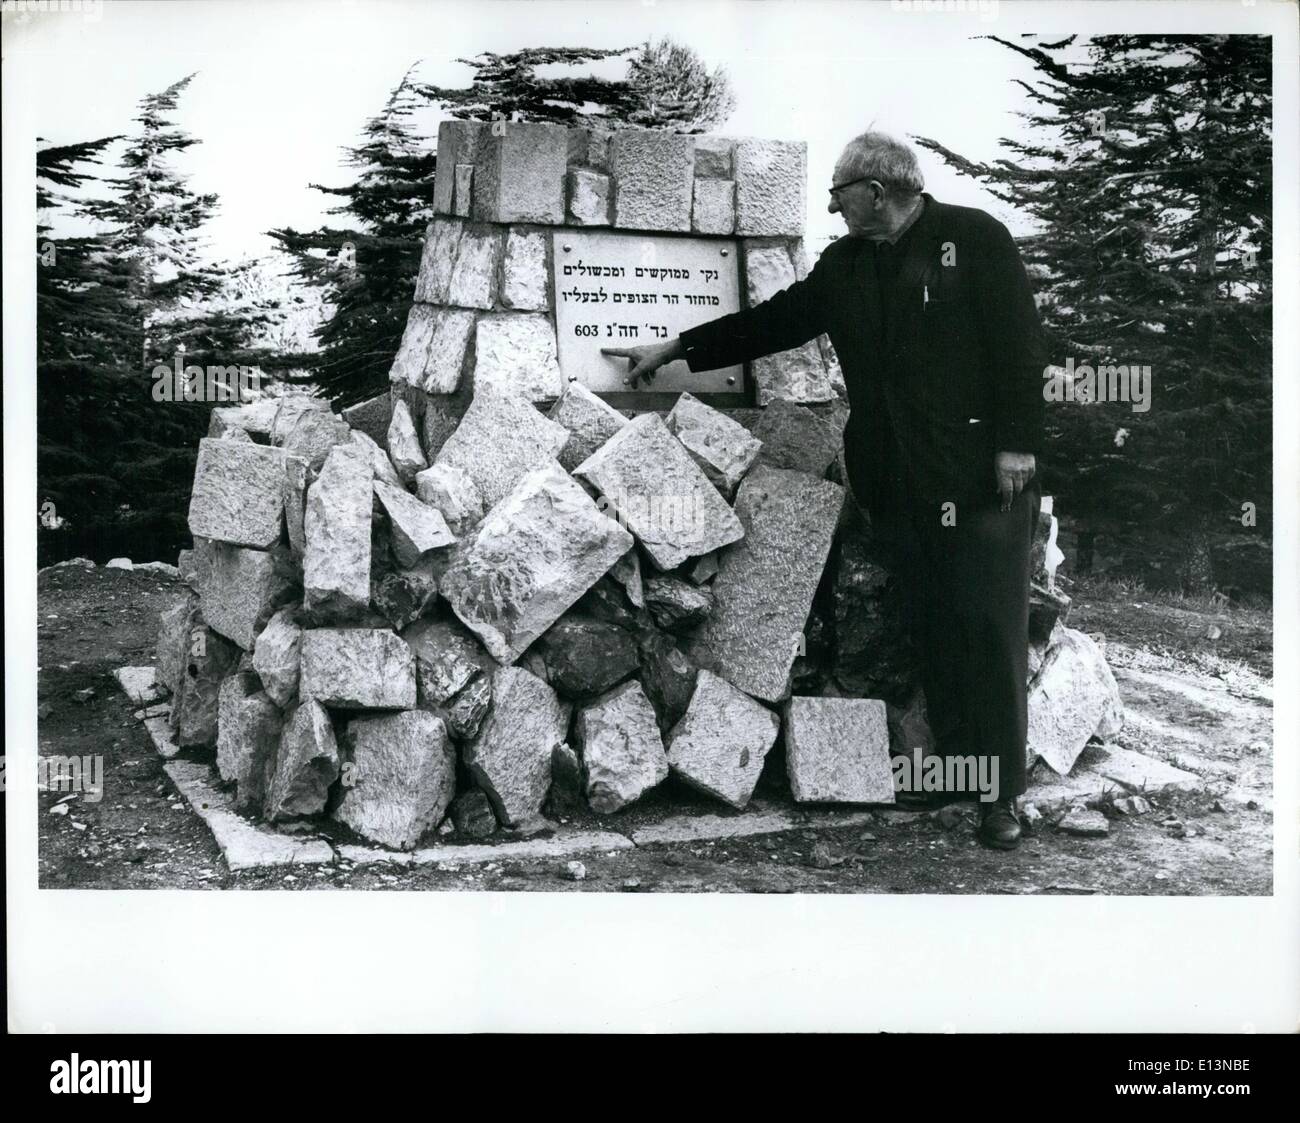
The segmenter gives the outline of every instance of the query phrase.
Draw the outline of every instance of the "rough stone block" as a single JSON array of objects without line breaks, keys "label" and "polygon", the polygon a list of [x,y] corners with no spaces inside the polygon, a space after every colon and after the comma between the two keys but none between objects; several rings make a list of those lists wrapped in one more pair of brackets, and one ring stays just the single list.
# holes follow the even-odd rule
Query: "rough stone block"
[{"label": "rough stone block", "polygon": [[410,485],[418,473],[428,467],[409,407],[405,401],[399,400],[394,405],[392,418],[387,436],[388,457],[393,468],[403,484]]},{"label": "rough stone block", "polygon": [[459,426],[442,447],[435,462],[461,469],[477,486],[486,510],[490,509],[510,492],[524,476],[550,462],[567,442],[568,432],[563,426],[544,418],[525,398],[486,387],[475,395]]},{"label": "rough stone block", "polygon": [[316,621],[340,620],[363,613],[369,607],[371,555],[372,463],[357,446],[350,443],[338,446],[331,452],[317,481],[309,489],[305,521],[306,549],[304,555],[304,606]]},{"label": "rough stone block", "polygon": [[802,471],[821,478],[837,457],[843,445],[842,436],[835,427],[806,407],[784,399],[777,399],[763,410],[753,431],[753,436],[761,442],[761,450],[757,456],[759,463],[772,467]]},{"label": "rough stone block", "polygon": [[733,151],[735,144],[734,138],[707,134],[695,135],[695,174],[697,178],[734,179]]},{"label": "rough stone block", "polygon": [[427,229],[415,294],[415,302],[485,310],[493,307],[496,291],[496,280],[504,236],[498,227],[436,217]]},{"label": "rough stone block", "polygon": [[688,783],[742,810],[749,801],[761,773],[764,760],[775,741],[779,727],[778,716],[707,670],[701,670],[688,709],[666,739],[669,766]]},{"label": "rough stone block", "polygon": [[439,126],[434,191],[434,211],[439,214],[451,214],[455,211],[457,178],[456,169],[458,165],[474,165],[483,139],[487,134],[490,126],[485,122],[450,120],[441,122]]},{"label": "rough stone block", "polygon": [[801,473],[759,466],[753,468],[738,490],[735,510],[744,529],[744,538],[721,555],[720,570],[712,586],[716,607],[687,650],[700,665],[715,671],[739,688],[765,701],[779,702],[787,693],[791,668],[798,651],[814,594],[826,562],[843,501],[844,488]]},{"label": "rough stone block", "polygon": [[355,429],[352,433],[352,443],[362,450],[372,467],[373,479],[404,491],[405,483],[398,473],[388,455],[383,448],[365,433]]},{"label": "rough stone block", "polygon": [[645,606],[643,583],[639,554],[634,546],[611,568],[609,576],[622,586],[629,602],[637,609]]},{"label": "rough stone block", "polygon": [[735,186],[733,181],[726,179],[700,178],[694,179],[691,224],[692,230],[697,233],[712,235],[729,235],[734,233],[736,220],[735,205]]},{"label": "rough stone block", "polygon": [[570,472],[590,456],[627,423],[627,418],[583,385],[575,380],[566,383],[563,393],[550,410],[548,417],[568,429],[569,436],[558,457],[563,467]]},{"label": "rough stone block", "polygon": [[691,557],[703,554],[737,540],[744,533],[739,521],[691,456],[656,414],[646,413],[625,425],[574,472],[596,488],[619,520],[634,533],[655,565],[663,571],[675,568]]},{"label": "rough stone block", "polygon": [[591,698],[604,692],[637,671],[639,663],[636,644],[627,631],[613,623],[577,617],[566,617],[556,622],[537,642],[548,682],[564,696],[572,698]]},{"label": "rough stone block", "polygon": [[1068,775],[1090,738],[1097,732],[1109,707],[1118,705],[1118,688],[1102,652],[1090,636],[1064,626],[1055,633],[1059,642],[1048,650],[1037,678],[1029,690],[1027,744],[1029,753],[1042,759],[1060,776]]},{"label": "rough stone block", "polygon": [[278,404],[272,422],[270,433],[270,443],[276,446],[283,446],[303,413],[311,412],[328,416],[332,413],[329,400],[304,393],[290,393],[278,399]]},{"label": "rough stone block", "polygon": [[337,445],[350,443],[352,430],[341,419],[327,412],[316,410],[302,410],[294,419],[287,431],[282,444],[284,454],[306,460],[311,473],[319,472],[330,452]]},{"label": "rough stone block", "polygon": [[245,549],[220,542],[212,542],[207,548],[206,564],[201,574],[199,588],[205,619],[209,626],[236,643],[245,651],[251,651],[257,636],[276,609],[296,597],[298,585],[296,566],[288,549],[282,546],[266,551]]},{"label": "rough stone block", "polygon": [[343,709],[413,709],[417,701],[414,657],[409,646],[388,629],[354,628],[310,628],[303,631],[301,654],[300,698],[313,698],[325,706]]},{"label": "rough stone block", "polygon": [[200,617],[196,617],[191,626],[185,668],[180,681],[180,687],[172,702],[171,722],[179,748],[211,747],[216,744],[218,732],[218,706],[220,685],[226,677],[234,672],[242,654],[239,647],[205,625]]},{"label": "rough stone block", "polygon": [[279,406],[279,399],[263,398],[256,401],[235,406],[214,408],[210,415],[208,436],[214,438],[231,438],[237,431],[264,444],[269,442],[274,418]]},{"label": "rough stone block", "polygon": [[485,670],[493,669],[496,665],[472,634],[455,620],[422,620],[402,631],[402,639],[409,645],[417,660],[417,679],[420,706],[442,707],[463,690]]},{"label": "rough stone block", "polygon": [[456,540],[440,512],[406,491],[375,480],[374,490],[389,517],[393,555],[401,567],[408,569],[417,565],[426,552],[455,544]]},{"label": "rough stone block", "polygon": [[471,540],[460,550],[442,579],[442,593],[455,613],[479,637],[493,657],[505,664],[512,663],[632,546],[632,536],[600,512],[585,491],[554,462],[523,478],[514,490],[488,513]]},{"label": "rough stone block", "polygon": [[307,461],[299,456],[284,456],[283,461],[283,501],[285,533],[295,557],[301,558],[306,546],[305,523],[306,492],[308,487],[310,471]]},{"label": "rough stone block", "polygon": [[744,241],[745,273],[748,306],[752,307],[764,302],[791,285],[798,279],[794,261],[785,245],[780,243]]},{"label": "rough stone block", "polygon": [[540,231],[514,228],[508,232],[502,270],[502,303],[507,307],[521,311],[547,312],[549,308],[548,297],[548,273],[546,261],[546,235]]},{"label": "rough stone block", "polygon": [[734,152],[737,216],[736,232],[741,235],[799,235],[803,234],[807,205],[806,143],[755,138],[742,138],[736,141]]},{"label": "rough stone block", "polygon": [[456,164],[455,169],[455,180],[454,195],[452,211],[457,217],[468,218],[472,211],[474,166],[470,164]]},{"label": "rough stone block", "polygon": [[568,175],[568,218],[571,223],[584,226],[610,226],[611,198],[611,181],[608,175],[586,168],[570,168]]},{"label": "rough stone block", "polygon": [[374,608],[393,628],[399,630],[412,624],[433,610],[438,597],[437,564],[431,557],[414,566],[373,575],[371,597]]},{"label": "rough stone block", "polygon": [[445,815],[455,793],[455,751],[448,738],[445,725],[439,716],[420,709],[400,713],[355,719],[349,722],[343,737],[345,753],[351,766],[351,783],[344,786],[334,817],[363,837],[394,849],[411,850],[425,832],[436,827]]},{"label": "rough stone block", "polygon": [[467,741],[476,736],[491,706],[491,676],[482,676],[472,682],[455,696],[447,707],[445,716],[451,735],[459,741]]},{"label": "rough stone block", "polygon": [[563,387],[557,355],[555,330],[548,315],[530,313],[502,313],[482,317],[477,321],[473,384],[475,393],[487,386],[516,394],[530,401],[553,401],[559,397]]},{"label": "rough stone block", "polygon": [[521,667],[501,667],[491,677],[492,706],[474,739],[466,746],[464,758],[474,779],[490,800],[498,819],[506,826],[516,826],[539,815],[551,781],[552,752],[565,741],[571,711],[547,684]]},{"label": "rough stone block", "polygon": [[188,657],[192,631],[198,618],[199,601],[197,597],[189,590],[159,615],[159,629],[157,634],[155,667],[158,680],[174,697],[178,692]]},{"label": "rough stone block", "polygon": [[242,811],[260,811],[265,797],[269,773],[273,768],[282,726],[282,715],[266,693],[260,690],[256,675],[244,672],[230,676],[221,684],[218,707],[217,767],[222,780],[236,782],[235,809]]},{"label": "rough stone block", "polygon": [[441,308],[423,304],[414,304],[409,312],[406,327],[389,375],[390,381],[420,388],[431,394],[452,394],[460,384],[475,317],[473,311]]},{"label": "rough stone block", "polygon": [[393,398],[390,392],[387,391],[363,402],[344,408],[341,415],[345,423],[354,429],[360,431],[382,446],[386,441],[393,408]]},{"label": "rough stone block", "polygon": [[614,180],[614,226],[627,229],[690,231],[694,176],[694,140],[691,136],[647,129],[624,129],[614,133],[610,145],[611,168]]},{"label": "rough stone block", "polygon": [[340,774],[340,756],[330,717],[319,703],[309,700],[294,708],[284,725],[269,782],[264,808],[265,819],[273,822],[319,814],[325,810],[329,790]]},{"label": "rough stone block", "polygon": [[482,139],[474,173],[472,217],[482,222],[560,224],[564,222],[564,190],[567,167],[568,130],[562,126],[545,123],[507,122],[496,136],[491,129]]},{"label": "rough stone block", "polygon": [[575,735],[581,749],[588,803],[597,814],[611,814],[632,803],[668,776],[669,768],[655,714],[639,683],[633,681],[617,688],[578,712],[575,722]]},{"label": "rough stone block", "polygon": [[421,420],[426,458],[432,463],[436,458],[446,442],[459,425],[472,400],[472,394],[467,377],[457,392],[450,394],[431,394],[427,396],[425,409]]},{"label": "rough stone block", "polygon": [[818,341],[812,340],[794,349],[758,358],[750,366],[759,404],[765,406],[780,398],[795,402],[814,402],[831,401],[837,396]]},{"label": "rough stone block", "polygon": [[265,549],[279,540],[283,510],[283,453],[278,449],[255,444],[204,438],[200,442],[187,523],[192,534],[252,548]]},{"label": "rough stone block", "polygon": [[297,620],[298,606],[287,605],[275,613],[257,638],[253,650],[253,666],[267,694],[278,707],[285,709],[298,693],[302,630]]},{"label": "rough stone block", "polygon": [[645,583],[644,593],[645,603],[657,625],[667,632],[678,632],[695,627],[704,621],[713,609],[714,600],[712,590],[672,576],[662,575],[649,578]]},{"label": "rough stone block", "polygon": [[740,481],[759,455],[763,442],[725,414],[701,402],[688,392],[682,392],[666,419],[666,424],[722,495],[730,499]]},{"label": "rough stone block", "polygon": [[485,838],[493,834],[497,828],[497,821],[489,800],[483,792],[473,789],[457,797],[453,802],[450,809],[451,818],[458,835],[475,838]]},{"label": "rough stone block", "polygon": [[417,495],[421,501],[441,513],[450,531],[459,538],[465,534],[482,519],[484,512],[482,496],[474,482],[465,471],[451,464],[439,462],[416,476]]},{"label": "rough stone block", "polygon": [[894,797],[886,703],[870,699],[792,697],[785,707],[785,738],[788,778],[796,802],[893,803]]},{"label": "rough stone block", "polygon": [[668,731],[678,723],[687,710],[696,685],[698,667],[674,642],[670,637],[648,629],[638,640],[641,664],[640,680],[647,696],[655,709],[661,730]]}]

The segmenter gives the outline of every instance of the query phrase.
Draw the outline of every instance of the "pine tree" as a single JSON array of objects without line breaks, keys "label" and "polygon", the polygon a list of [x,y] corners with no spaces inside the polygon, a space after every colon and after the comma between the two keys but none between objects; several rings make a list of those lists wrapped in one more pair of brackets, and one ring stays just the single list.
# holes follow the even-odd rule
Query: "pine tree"
[{"label": "pine tree", "polygon": [[288,228],[268,232],[294,260],[297,276],[305,283],[323,288],[333,312],[319,330],[320,351],[302,359],[303,379],[313,381],[339,408],[386,390],[388,371],[404,330],[418,272],[423,232],[432,218],[432,182],[435,165],[435,154],[414,128],[410,119],[422,104],[408,72],[391,94],[382,111],[364,124],[362,144],[346,149],[348,165],[359,169],[357,180],[345,187],[310,186],[344,201],[329,213],[347,217],[348,225],[301,232]]},{"label": "pine tree", "polygon": [[1021,84],[1034,108],[1019,115],[1031,126],[1030,140],[1002,140],[1012,158],[974,163],[927,137],[917,141],[1036,221],[1041,231],[1023,242],[1024,253],[1037,277],[1055,362],[1151,366],[1150,412],[1133,412],[1129,403],[1050,406],[1046,483],[1072,512],[1103,526],[1188,531],[1202,546],[1210,530],[1240,527],[1243,502],[1255,502],[1262,526],[1271,490],[1271,109],[1269,40],[1263,37],[1106,35],[1087,40],[1085,58],[1074,47],[1076,38],[1027,46],[989,37],[1033,62],[1039,80]]},{"label": "pine tree", "polygon": [[[221,293],[228,280],[222,268],[205,263],[198,231],[217,207],[216,195],[193,193],[172,162],[198,141],[169,119],[193,75],[144,98],[120,159],[123,175],[99,179],[106,193],[74,203],[73,211],[106,227],[92,238],[53,243],[53,260],[69,264],[41,277],[54,298],[38,306],[38,473],[42,498],[53,504],[59,528],[47,527],[42,544],[47,552],[81,552],[101,560],[118,553],[136,557],[172,557],[188,540],[186,514],[198,440],[206,431],[212,402],[156,400],[155,366],[236,366],[248,358],[245,336],[258,315],[230,308],[209,316],[203,302]],[[58,203],[52,187],[68,184],[67,154],[45,149],[38,160],[38,204]],[[83,184],[90,173],[78,170],[77,146],[71,146],[73,170]]]}]

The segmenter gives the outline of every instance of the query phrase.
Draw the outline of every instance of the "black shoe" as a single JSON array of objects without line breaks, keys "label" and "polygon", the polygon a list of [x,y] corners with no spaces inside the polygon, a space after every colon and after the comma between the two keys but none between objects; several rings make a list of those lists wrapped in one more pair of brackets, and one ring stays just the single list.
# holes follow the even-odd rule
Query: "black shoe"
[{"label": "black shoe", "polygon": [[1013,800],[1006,799],[981,804],[980,821],[977,834],[981,842],[992,848],[1007,850],[1015,849],[1019,844],[1021,836],[1021,828]]}]

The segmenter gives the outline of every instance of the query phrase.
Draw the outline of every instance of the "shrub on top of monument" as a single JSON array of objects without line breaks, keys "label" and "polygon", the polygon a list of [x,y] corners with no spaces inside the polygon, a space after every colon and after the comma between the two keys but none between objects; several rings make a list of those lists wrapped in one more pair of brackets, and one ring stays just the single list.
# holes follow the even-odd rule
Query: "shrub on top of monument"
[{"label": "shrub on top of monument", "polygon": [[600,512],[586,492],[553,460],[525,477],[490,511],[470,540],[461,546],[441,582],[442,594],[455,613],[482,641],[494,658],[505,664],[512,663],[632,546],[632,536]]},{"label": "shrub on top of monument", "polygon": [[661,570],[671,570],[689,559],[740,539],[744,532],[739,520],[695,461],[658,416],[648,412],[629,422],[575,470],[575,474],[597,489],[612,515],[634,533],[653,563]]},{"label": "shrub on top of monument", "polygon": [[282,478],[284,453],[279,449],[250,443],[204,438],[200,440],[187,524],[192,534],[252,548],[266,549],[279,539],[283,512]]},{"label": "shrub on top of monument", "polygon": [[713,583],[714,608],[689,645],[688,652],[703,667],[709,668],[754,697],[776,703],[788,693],[791,668],[803,642],[803,632],[831,546],[844,497],[844,488],[803,473],[757,465],[738,488],[735,512],[744,528],[744,537],[721,554],[719,573]]},{"label": "shrub on top of monument", "polygon": [[527,401],[518,395],[486,386],[474,398],[456,430],[445,442],[434,463],[461,469],[476,486],[486,508],[490,509],[508,494],[524,476],[551,462],[568,440],[568,430],[544,417]]}]

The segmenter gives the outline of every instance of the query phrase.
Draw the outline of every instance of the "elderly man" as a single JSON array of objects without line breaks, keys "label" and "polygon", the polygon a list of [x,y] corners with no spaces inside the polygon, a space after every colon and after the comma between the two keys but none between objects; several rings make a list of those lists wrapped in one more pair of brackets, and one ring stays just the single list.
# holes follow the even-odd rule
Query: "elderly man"
[{"label": "elderly man", "polygon": [[[980,210],[942,204],[928,195],[912,149],[888,136],[868,132],[849,142],[835,168],[828,210],[841,215],[849,232],[826,249],[808,276],[757,306],[714,320],[659,345],[605,351],[631,360],[632,385],[677,358],[696,371],[714,369],[789,349],[826,332],[840,357],[852,409],[844,440],[850,485],[882,540],[892,545],[894,565],[909,594],[912,634],[920,654],[929,721],[941,755],[982,757],[999,790],[982,802],[978,836],[988,846],[1011,850],[1021,838],[1015,801],[1025,790],[1027,644],[1030,542],[1040,500],[1035,458],[1042,444],[1044,347],[1034,299],[1017,249],[1005,226]],[[971,798],[973,793],[945,792],[931,799]],[[900,801],[915,807],[922,800],[900,793]]]}]

